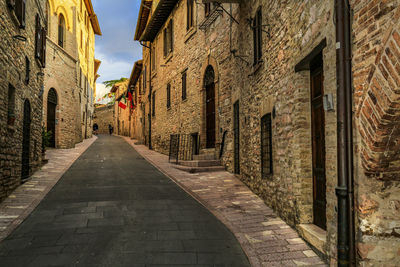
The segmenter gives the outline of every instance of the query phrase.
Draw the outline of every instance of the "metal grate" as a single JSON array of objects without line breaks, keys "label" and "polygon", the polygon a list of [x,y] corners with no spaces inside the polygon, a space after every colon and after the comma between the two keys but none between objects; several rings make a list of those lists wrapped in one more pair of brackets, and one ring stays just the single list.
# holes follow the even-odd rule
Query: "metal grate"
[{"label": "metal grate", "polygon": [[223,9],[221,7],[217,6],[214,10],[212,10],[208,16],[203,20],[199,26],[199,29],[204,31],[208,28],[209,28],[212,23],[223,13]]}]

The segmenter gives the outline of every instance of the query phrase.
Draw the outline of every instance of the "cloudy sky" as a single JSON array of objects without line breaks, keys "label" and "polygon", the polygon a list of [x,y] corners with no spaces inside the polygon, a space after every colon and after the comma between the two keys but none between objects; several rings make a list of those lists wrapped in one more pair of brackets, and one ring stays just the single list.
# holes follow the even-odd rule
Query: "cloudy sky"
[{"label": "cloudy sky", "polygon": [[134,62],[141,58],[142,48],[138,42],[133,41],[140,4],[141,0],[92,0],[95,12],[96,12],[102,32],[102,36],[96,36],[96,45],[95,52],[96,58],[102,61],[99,71],[100,77],[97,81],[97,98],[104,95],[107,91],[102,83],[104,81],[118,79],[122,77],[129,78]]}]

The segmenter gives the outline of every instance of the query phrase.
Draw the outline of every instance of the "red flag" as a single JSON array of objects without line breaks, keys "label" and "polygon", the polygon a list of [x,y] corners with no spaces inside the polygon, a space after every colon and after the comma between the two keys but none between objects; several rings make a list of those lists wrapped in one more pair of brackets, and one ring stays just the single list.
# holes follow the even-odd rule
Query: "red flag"
[{"label": "red flag", "polygon": [[126,109],[126,105],[124,103],[120,102],[119,102],[118,106],[122,108],[122,109]]},{"label": "red flag", "polygon": [[129,102],[131,102],[133,98],[131,92],[128,92],[128,98]]}]

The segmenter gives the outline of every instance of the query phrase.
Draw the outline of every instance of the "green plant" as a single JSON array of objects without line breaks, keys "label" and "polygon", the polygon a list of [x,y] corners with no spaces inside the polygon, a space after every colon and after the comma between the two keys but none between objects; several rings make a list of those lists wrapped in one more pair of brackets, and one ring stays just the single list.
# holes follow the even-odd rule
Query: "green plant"
[{"label": "green plant", "polygon": [[42,127],[42,151],[44,152],[46,149],[50,144],[50,140],[52,136],[52,131],[48,131],[44,128],[46,127]]}]

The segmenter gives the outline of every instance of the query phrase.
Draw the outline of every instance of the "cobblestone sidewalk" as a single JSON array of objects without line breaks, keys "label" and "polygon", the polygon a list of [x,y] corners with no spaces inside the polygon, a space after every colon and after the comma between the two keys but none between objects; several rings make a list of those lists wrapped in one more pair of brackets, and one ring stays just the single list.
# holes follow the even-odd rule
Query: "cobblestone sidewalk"
[{"label": "cobblestone sidewalk", "polygon": [[264,204],[265,203],[237,178],[229,172],[219,172],[191,174],[173,168],[168,161],[168,156],[150,150],[143,145],[135,145],[133,140],[123,137],[139,153],[162,172],[172,179],[207,208],[233,232],[239,241],[253,266],[266,266],[270,267],[277,266],[327,266],[307,244],[301,239],[297,233],[282,220],[274,214],[273,210]]},{"label": "cobblestone sidewalk", "polygon": [[17,226],[23,222],[25,218],[29,215],[69,168],[90,145],[97,139],[97,137],[93,137],[85,140],[81,143],[77,144],[75,148],[71,149],[51,149],[46,152],[46,158],[50,161],[45,165],[32,175],[29,181],[20,186],[0,204],[0,241],[6,238]]}]

